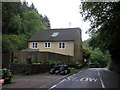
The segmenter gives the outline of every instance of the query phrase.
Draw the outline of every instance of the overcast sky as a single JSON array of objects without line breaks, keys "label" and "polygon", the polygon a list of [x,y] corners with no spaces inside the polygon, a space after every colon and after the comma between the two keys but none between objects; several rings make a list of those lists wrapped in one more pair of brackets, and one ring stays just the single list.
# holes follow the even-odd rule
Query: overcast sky
[{"label": "overcast sky", "polygon": [[29,4],[33,3],[37,9],[40,14],[45,15],[49,18],[52,30],[54,28],[73,28],[78,27],[82,29],[82,39],[83,41],[89,38],[89,35],[84,33],[86,32],[87,29],[88,31],[89,27],[90,29],[89,22],[83,22],[82,19],[80,12],[79,14],[80,10],[80,0],[26,0]]}]

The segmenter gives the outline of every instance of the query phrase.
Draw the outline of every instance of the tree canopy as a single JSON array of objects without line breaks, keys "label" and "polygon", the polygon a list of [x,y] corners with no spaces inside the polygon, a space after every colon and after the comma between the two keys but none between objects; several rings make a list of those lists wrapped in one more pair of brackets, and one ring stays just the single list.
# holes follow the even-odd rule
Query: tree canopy
[{"label": "tree canopy", "polygon": [[108,50],[110,52],[112,60],[112,63],[114,63],[118,66],[120,66],[119,64],[120,64],[119,56],[120,54],[120,24],[119,26],[120,22],[120,2],[82,2],[81,11],[82,16],[83,16],[85,21],[88,20],[92,21],[91,22],[91,27],[88,31],[90,34],[92,38],[91,42],[91,46],[98,47],[104,51],[104,50]]},{"label": "tree canopy", "polygon": [[3,2],[2,5],[2,34],[3,32],[2,41],[2,45],[3,43],[2,48],[3,52],[8,52],[16,50],[19,50],[27,48],[27,40],[37,31],[43,29],[49,29],[50,27],[50,22],[47,16],[43,16],[40,14],[38,12],[33,3],[29,6],[27,2],[22,2],[24,3],[18,2]]}]

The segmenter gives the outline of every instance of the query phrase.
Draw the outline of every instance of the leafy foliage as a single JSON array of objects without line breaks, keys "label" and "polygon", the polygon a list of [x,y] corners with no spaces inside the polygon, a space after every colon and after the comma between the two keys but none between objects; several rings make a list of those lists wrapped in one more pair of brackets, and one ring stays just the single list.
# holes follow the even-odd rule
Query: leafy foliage
[{"label": "leafy foliage", "polygon": [[[112,44],[114,44],[116,40],[117,42],[119,39],[120,30],[119,29],[119,24],[117,24],[120,20],[119,21],[120,13],[119,15],[120,11],[119,9],[120,7],[120,2],[116,3],[108,3],[104,2],[106,3],[101,2],[97,3],[90,2],[88,3],[83,3],[82,7],[83,13],[82,11],[82,16],[83,14],[85,18],[83,19],[85,20],[89,19],[91,22],[91,29],[88,31],[91,33],[94,40],[91,40],[97,42],[96,46],[99,45],[97,46],[101,47],[105,49],[109,49],[110,51],[111,45]],[[118,42],[117,43],[119,46]]]},{"label": "leafy foliage", "polygon": [[89,64],[97,64],[101,67],[103,67],[107,66],[107,65],[110,60],[110,55],[108,54],[104,54],[99,50],[101,49],[96,48],[91,54],[89,60]]},{"label": "leafy foliage", "polygon": [[12,79],[12,74],[8,69],[4,68],[3,70],[2,68],[2,79],[4,79],[4,83],[7,84],[5,83],[10,83],[10,82]]},{"label": "leafy foliage", "polygon": [[[92,44],[90,45],[94,47],[98,47],[103,51],[107,50],[111,53],[110,54],[113,62],[114,59],[114,66],[116,62],[116,65],[120,64],[120,60],[118,59],[120,54],[120,47],[119,49],[120,43],[120,24],[119,26],[120,20],[120,2],[84,2],[83,1],[81,9],[82,8],[81,14],[83,15],[85,21],[88,20],[92,21],[91,22],[91,27],[88,32],[91,35],[92,39],[90,44]],[[117,66],[116,68],[118,68]]]},{"label": "leafy foliage", "polygon": [[94,64],[94,68],[96,66],[103,67],[107,66],[108,62],[111,60],[110,55],[108,52],[109,51],[104,51],[104,53],[98,48],[93,48],[90,46],[91,42],[91,40],[92,40],[94,39],[89,39],[83,42],[83,50],[82,48],[83,52],[83,58],[86,60],[85,65],[86,66],[88,66],[92,64],[93,66]]},{"label": "leafy foliage", "polygon": [[90,46],[89,47],[89,43],[90,39],[83,41],[82,49],[84,62],[85,67],[88,63],[88,61],[92,52],[92,50]]},{"label": "leafy foliage", "polygon": [[74,74],[80,72],[80,69],[74,68],[69,68],[70,70],[70,74]]},{"label": "leafy foliage", "polygon": [[92,51],[88,48],[84,46],[82,47],[83,55],[83,59],[87,61],[86,62],[87,64],[89,57],[90,59],[90,55]]},{"label": "leafy foliage", "polygon": [[49,64],[60,64],[60,61],[58,60],[51,60],[50,59]]},{"label": "leafy foliage", "polygon": [[24,49],[27,48],[27,39],[25,35],[8,35],[4,34],[2,40],[3,45],[2,46],[2,50],[8,52],[6,51],[11,51]]},{"label": "leafy foliage", "polygon": [[10,27],[9,32],[12,32],[13,34],[16,33],[14,34],[19,34],[21,30],[21,19],[19,15],[13,15],[10,19],[10,21],[8,27],[9,29]]},{"label": "leafy foliage", "polygon": [[48,16],[43,16],[40,14],[38,12],[34,5],[35,4],[31,4],[29,7],[27,2],[20,3],[22,2],[3,2],[2,5],[2,17],[3,15],[2,22],[2,29],[3,33],[2,44],[3,44],[2,46],[3,52],[8,52],[16,50],[19,50],[27,48],[27,40],[37,31],[43,29],[49,29],[50,27],[50,23],[48,18],[46,17]]}]

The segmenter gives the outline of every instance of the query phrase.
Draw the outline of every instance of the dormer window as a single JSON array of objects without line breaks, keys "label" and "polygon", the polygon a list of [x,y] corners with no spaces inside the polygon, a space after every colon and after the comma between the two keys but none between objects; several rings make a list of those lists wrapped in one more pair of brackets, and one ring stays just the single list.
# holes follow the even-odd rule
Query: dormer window
[{"label": "dormer window", "polygon": [[55,32],[50,36],[54,37],[58,36],[59,32]]},{"label": "dormer window", "polygon": [[33,42],[32,45],[32,49],[37,49],[38,47],[38,43],[37,42]]}]

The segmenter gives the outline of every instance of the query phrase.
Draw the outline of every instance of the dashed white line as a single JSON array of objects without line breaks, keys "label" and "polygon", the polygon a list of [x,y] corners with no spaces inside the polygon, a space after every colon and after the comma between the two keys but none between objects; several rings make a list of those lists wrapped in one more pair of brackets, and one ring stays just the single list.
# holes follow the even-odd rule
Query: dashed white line
[{"label": "dashed white line", "polygon": [[102,88],[106,88],[105,87],[101,78],[100,76],[100,80],[101,82]]},{"label": "dashed white line", "polygon": [[102,79],[101,78],[99,71],[97,69],[98,76],[99,76],[102,87],[103,88],[105,88],[105,86]]},{"label": "dashed white line", "polygon": [[97,69],[98,75],[99,77],[100,75],[100,74]]},{"label": "dashed white line", "polygon": [[60,83],[61,83],[65,81],[65,79],[59,82]]},{"label": "dashed white line", "polygon": [[57,86],[55,85],[50,88],[55,88]]},{"label": "dashed white line", "polygon": [[54,85],[49,89],[47,90],[50,90],[56,87],[58,85]]},{"label": "dashed white line", "polygon": [[[77,74],[73,74],[72,76],[67,77],[67,79],[64,79],[58,83],[64,83],[62,82],[67,81],[68,78],[68,81],[72,79],[74,79],[72,78]],[[53,85],[52,87],[47,90],[50,90],[56,87],[58,85]],[[75,79],[76,79],[76,77],[74,78]],[[82,72],[82,71],[81,70],[81,72]]]}]

